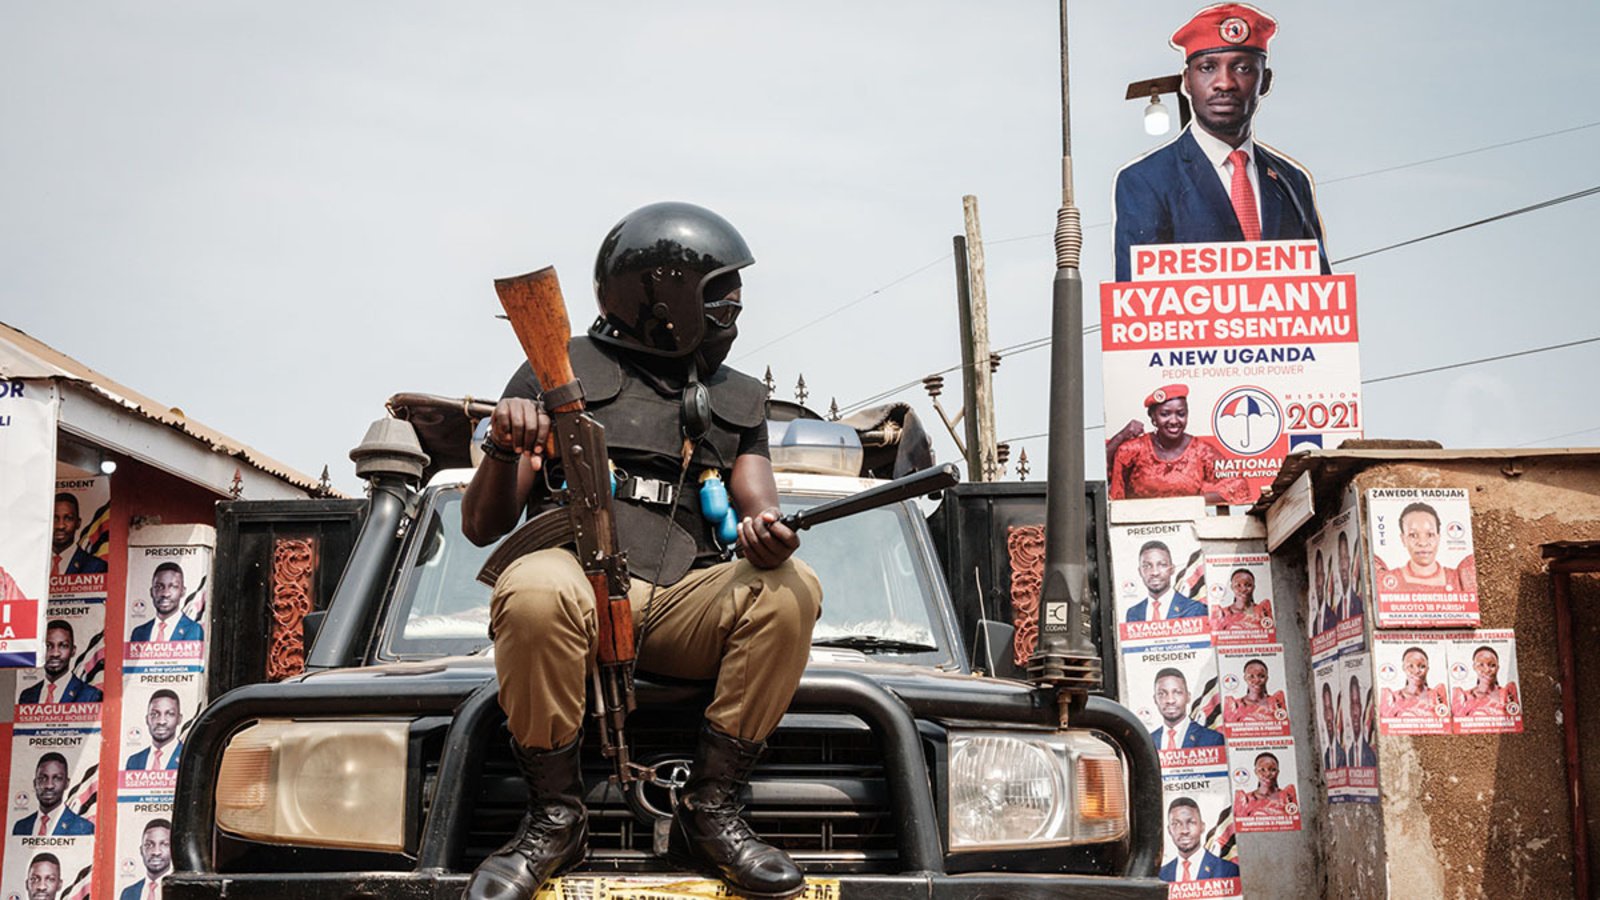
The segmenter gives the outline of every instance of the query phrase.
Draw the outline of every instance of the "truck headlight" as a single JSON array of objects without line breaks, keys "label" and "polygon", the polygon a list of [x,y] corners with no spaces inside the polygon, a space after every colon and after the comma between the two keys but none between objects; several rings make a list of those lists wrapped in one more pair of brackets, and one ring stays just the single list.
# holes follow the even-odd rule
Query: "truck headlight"
[{"label": "truck headlight", "polygon": [[380,722],[261,720],[234,735],[223,754],[215,790],[217,827],[235,835],[263,842],[404,851],[409,722]]},{"label": "truck headlight", "polygon": [[951,852],[1105,842],[1122,838],[1128,830],[1126,775],[1121,760],[1111,745],[1084,731],[1033,734],[951,730],[948,745],[948,811]]}]

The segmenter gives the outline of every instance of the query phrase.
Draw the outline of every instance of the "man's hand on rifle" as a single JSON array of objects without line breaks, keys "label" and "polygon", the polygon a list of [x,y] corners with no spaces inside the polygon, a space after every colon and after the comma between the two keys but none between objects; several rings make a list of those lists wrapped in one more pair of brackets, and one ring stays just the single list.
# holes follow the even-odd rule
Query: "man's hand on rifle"
[{"label": "man's hand on rifle", "polygon": [[540,403],[523,398],[509,397],[499,401],[492,414],[488,438],[497,446],[526,456],[533,470],[538,471],[543,464],[551,431],[551,420]]}]

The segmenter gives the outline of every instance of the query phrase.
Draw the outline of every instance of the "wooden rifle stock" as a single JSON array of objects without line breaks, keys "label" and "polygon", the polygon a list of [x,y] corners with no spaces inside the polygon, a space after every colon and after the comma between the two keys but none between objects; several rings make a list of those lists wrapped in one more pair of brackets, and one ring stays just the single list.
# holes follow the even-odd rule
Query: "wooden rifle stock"
[{"label": "wooden rifle stock", "polygon": [[542,390],[552,422],[552,449],[560,456],[567,482],[565,502],[579,561],[594,593],[598,643],[596,668],[591,700],[599,722],[603,752],[615,762],[618,781],[624,785],[650,772],[630,762],[624,728],[627,715],[635,706],[633,676],[635,646],[625,556],[619,547],[612,513],[611,478],[603,426],[587,414],[581,387],[576,381],[569,357],[570,325],[561,289],[553,266],[524,275],[495,281],[496,291]]}]

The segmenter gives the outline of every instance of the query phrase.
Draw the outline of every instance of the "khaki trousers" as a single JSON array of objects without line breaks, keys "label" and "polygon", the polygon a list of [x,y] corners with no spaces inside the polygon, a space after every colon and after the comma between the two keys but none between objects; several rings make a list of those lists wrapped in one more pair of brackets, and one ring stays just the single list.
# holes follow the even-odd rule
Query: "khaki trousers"
[{"label": "khaki trousers", "polygon": [[[763,570],[741,560],[692,571],[676,584],[657,588],[647,623],[643,615],[652,585],[634,578],[629,595],[637,635],[646,634],[637,663],[639,670],[685,679],[715,679],[715,695],[705,717],[721,733],[748,741],[762,741],[775,729],[795,691],[809,655],[811,633],[821,607],[821,584],[807,564],[792,558],[776,569]],[[526,747],[545,751],[571,742],[581,729],[588,676],[595,662],[596,636],[594,596],[574,555],[566,549],[546,549],[522,557],[504,570],[493,591],[491,621],[500,698],[513,737]]]}]

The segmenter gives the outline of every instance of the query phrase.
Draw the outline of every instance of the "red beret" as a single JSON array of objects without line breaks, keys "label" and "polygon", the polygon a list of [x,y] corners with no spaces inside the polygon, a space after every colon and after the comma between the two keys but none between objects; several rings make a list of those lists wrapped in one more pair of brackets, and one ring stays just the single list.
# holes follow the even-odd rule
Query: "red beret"
[{"label": "red beret", "polygon": [[1243,3],[1223,3],[1205,7],[1171,36],[1171,45],[1184,54],[1187,60],[1204,53],[1226,50],[1250,50],[1266,54],[1268,43],[1277,30],[1277,22],[1263,11]]},{"label": "red beret", "polygon": [[1149,394],[1144,401],[1144,406],[1148,408],[1165,402],[1174,399],[1186,398],[1189,392],[1185,385],[1175,384],[1158,388]]}]

